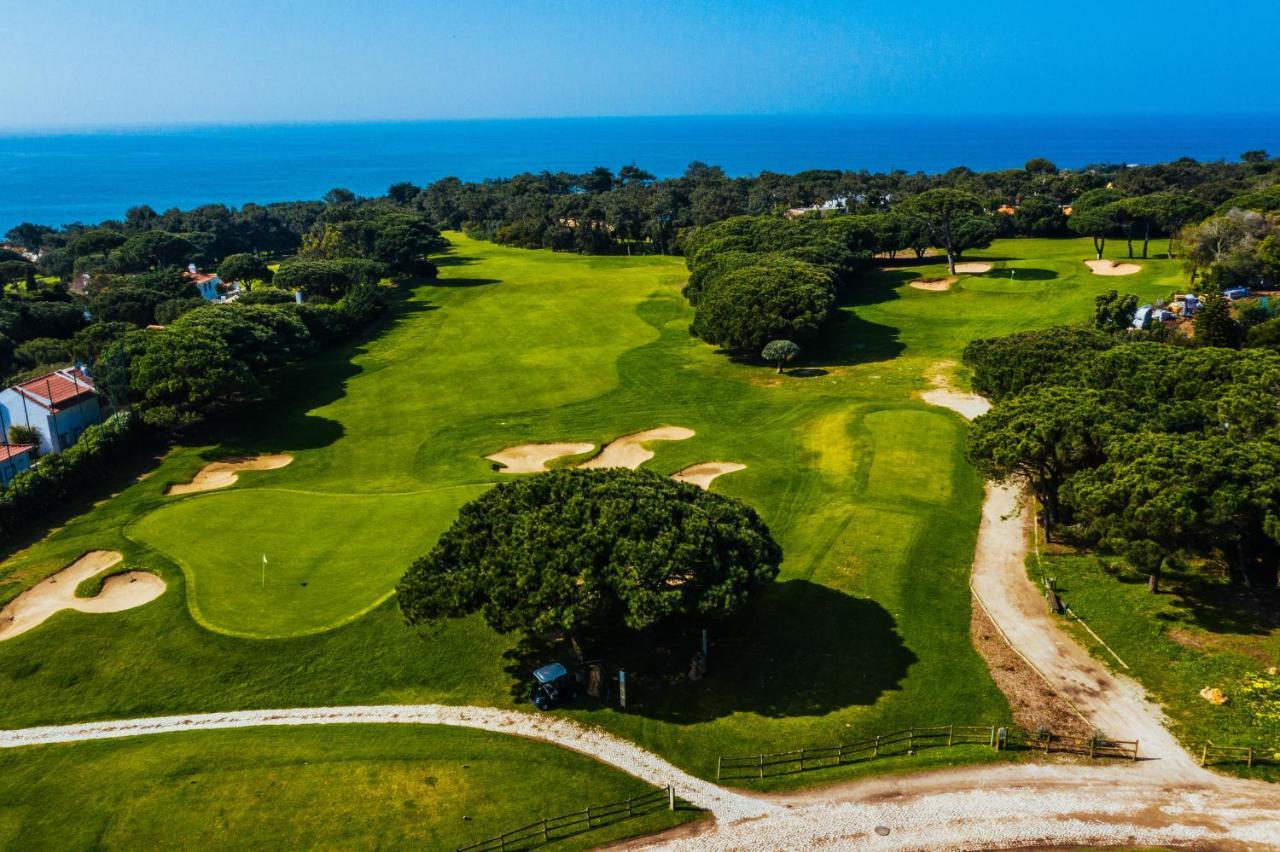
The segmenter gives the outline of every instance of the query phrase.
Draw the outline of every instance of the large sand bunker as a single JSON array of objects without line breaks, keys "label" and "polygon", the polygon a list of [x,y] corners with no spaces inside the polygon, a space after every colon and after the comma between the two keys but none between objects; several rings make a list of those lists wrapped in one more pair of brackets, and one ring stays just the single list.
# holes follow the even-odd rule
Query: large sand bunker
[{"label": "large sand bunker", "polygon": [[199,471],[190,483],[172,485],[165,491],[166,495],[179,495],[213,490],[230,486],[238,480],[238,471],[254,471],[279,469],[291,463],[294,457],[286,454],[252,456],[230,458],[208,464]]},{"label": "large sand bunker", "polygon": [[682,427],[664,426],[627,435],[616,439],[604,447],[598,455],[578,466],[585,469],[626,468],[635,469],[653,457],[654,453],[643,446],[645,442],[660,441],[674,441],[685,440],[694,436],[695,431]]},{"label": "large sand bunker", "polygon": [[1122,263],[1110,260],[1084,260],[1085,264],[1090,268],[1093,274],[1103,276],[1124,276],[1138,273],[1143,269],[1140,265],[1132,263]]},{"label": "large sand bunker", "polygon": [[527,444],[511,447],[485,457],[502,465],[501,473],[531,473],[547,471],[546,463],[557,458],[582,454],[590,451],[596,447],[593,443],[547,443],[543,444]]},{"label": "large sand bunker", "polygon": [[124,557],[117,551],[91,551],[65,568],[24,592],[0,610],[0,641],[8,639],[34,628],[65,608],[87,613],[114,613],[141,606],[159,597],[166,589],[164,581],[156,575],[145,571],[131,571],[107,578],[96,597],[76,597],[75,591],[80,584],[119,563]]},{"label": "large sand bunker", "polygon": [[949,290],[952,284],[956,282],[957,278],[949,276],[942,278],[921,279],[910,281],[908,286],[916,289],[928,291],[944,291]]},{"label": "large sand bunker", "polygon": [[988,272],[992,270],[992,264],[980,262],[965,262],[955,264],[955,269],[956,273],[965,274],[980,274]]},{"label": "large sand bunker", "polygon": [[720,476],[745,469],[746,465],[738,463],[726,462],[705,462],[692,465],[683,469],[672,475],[672,479],[693,484],[705,490],[709,489],[711,482]]}]

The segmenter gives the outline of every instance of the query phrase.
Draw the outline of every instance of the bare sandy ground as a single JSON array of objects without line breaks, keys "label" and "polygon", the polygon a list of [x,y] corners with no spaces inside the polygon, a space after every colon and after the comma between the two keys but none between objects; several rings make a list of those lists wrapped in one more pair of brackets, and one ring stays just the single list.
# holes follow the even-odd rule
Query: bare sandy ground
[{"label": "bare sandy ground", "polygon": [[513,474],[543,472],[547,471],[546,463],[557,458],[587,453],[596,447],[593,443],[547,443],[543,444],[527,444],[511,447],[485,457],[504,466],[500,472]]},{"label": "bare sandy ground", "polygon": [[948,277],[937,279],[920,279],[909,282],[908,286],[915,289],[927,291],[947,291],[958,280],[954,277],[948,276]]},{"label": "bare sandy ground", "polygon": [[1139,273],[1143,269],[1139,264],[1118,262],[1110,260],[1101,260],[1091,259],[1083,261],[1091,270],[1093,274],[1103,276],[1124,276]]},{"label": "bare sandy ground", "polygon": [[971,420],[986,413],[991,407],[989,401],[978,394],[958,391],[951,388],[947,374],[950,369],[954,366],[954,362],[942,362],[933,366],[929,379],[935,387],[922,393],[921,398],[930,404],[954,410],[966,419]]},{"label": "bare sandy ground", "polygon": [[710,483],[720,476],[745,469],[747,465],[731,462],[705,462],[689,466],[673,474],[671,478],[678,481],[691,483],[705,490],[709,489]]},{"label": "bare sandy ground", "polygon": [[0,641],[12,638],[36,627],[58,612],[67,609],[88,613],[113,613],[144,605],[160,596],[165,591],[165,584],[155,573],[132,571],[107,578],[97,596],[89,598],[76,596],[75,591],[79,584],[111,568],[123,559],[122,553],[114,551],[91,551],[63,569],[24,592],[0,610]]},{"label": "bare sandy ground", "polygon": [[634,469],[654,457],[654,452],[644,447],[645,443],[656,441],[679,441],[694,437],[695,431],[683,427],[673,426],[662,426],[617,438],[604,447],[598,455],[580,465],[584,469],[627,468]]},{"label": "bare sandy ground", "polygon": [[993,268],[992,264],[980,262],[964,262],[955,264],[955,272],[962,274],[980,274],[988,272]]},{"label": "bare sandy ground", "polygon": [[241,458],[230,458],[208,464],[199,471],[190,483],[172,485],[165,491],[166,495],[179,495],[213,490],[230,486],[238,480],[238,471],[254,471],[279,469],[291,463],[294,457],[286,454],[276,454]]}]

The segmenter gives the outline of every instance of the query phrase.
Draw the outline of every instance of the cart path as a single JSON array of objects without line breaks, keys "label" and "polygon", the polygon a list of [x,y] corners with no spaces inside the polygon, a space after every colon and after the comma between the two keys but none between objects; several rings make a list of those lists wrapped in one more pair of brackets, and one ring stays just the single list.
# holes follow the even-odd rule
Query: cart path
[{"label": "cart path", "polygon": [[[1200,767],[1168,730],[1163,712],[1145,697],[1144,689],[1133,679],[1112,672],[1062,630],[1043,596],[1026,574],[1028,528],[1032,525],[1031,510],[1015,486],[987,482],[970,583],[975,596],[1013,650],[1023,657],[1084,719],[1111,737],[1138,740],[1144,770],[1168,781],[1195,781],[1217,776]],[[942,386],[921,395],[929,403],[951,409],[969,420],[991,408],[980,395],[960,393]],[[944,381],[934,375],[935,385]]]},{"label": "cart path", "polygon": [[584,754],[661,788],[671,784],[679,797],[725,821],[756,817],[778,809],[777,805],[700,780],[629,741],[595,727],[589,727],[559,716],[483,707],[424,704],[420,705],[377,705],[238,711],[168,716],[4,730],[0,730],[0,748],[85,741],[191,731],[256,727],[340,724],[423,724],[465,727],[540,740]]},{"label": "cart path", "polygon": [[[1170,784],[1133,765],[1025,764],[969,767],[897,777],[881,777],[786,795],[748,794],[696,779],[638,746],[606,732],[555,716],[479,707],[431,705],[387,705],[247,711],[182,715],[0,731],[0,747],[9,748],[204,730],[326,724],[436,724],[471,728],[537,739],[583,753],[657,786],[673,785],[680,797],[709,811],[717,819],[632,841],[628,849],[744,850],[809,849],[825,845],[858,845],[885,850],[1005,848],[1033,843],[1122,844],[1192,844],[1214,849],[1280,849],[1280,813],[1275,786],[1203,774],[1201,781]],[[486,826],[478,831],[497,832],[510,826]],[[891,829],[887,837],[874,833],[879,825]]]}]

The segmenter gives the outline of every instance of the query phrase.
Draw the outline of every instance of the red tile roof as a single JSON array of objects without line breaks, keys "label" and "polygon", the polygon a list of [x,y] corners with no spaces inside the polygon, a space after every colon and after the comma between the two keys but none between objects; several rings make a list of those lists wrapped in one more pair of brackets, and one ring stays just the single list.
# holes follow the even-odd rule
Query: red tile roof
[{"label": "red tile roof", "polygon": [[47,409],[59,409],[96,393],[95,389],[86,375],[80,369],[62,369],[14,386],[15,390],[30,401]]},{"label": "red tile roof", "polygon": [[197,285],[199,285],[214,279],[218,278],[218,276],[214,274],[202,273],[194,273],[188,272],[184,274],[188,279]]},{"label": "red tile roof", "polygon": [[29,452],[35,449],[35,445],[31,444],[0,444],[0,463],[8,461],[13,458]]}]

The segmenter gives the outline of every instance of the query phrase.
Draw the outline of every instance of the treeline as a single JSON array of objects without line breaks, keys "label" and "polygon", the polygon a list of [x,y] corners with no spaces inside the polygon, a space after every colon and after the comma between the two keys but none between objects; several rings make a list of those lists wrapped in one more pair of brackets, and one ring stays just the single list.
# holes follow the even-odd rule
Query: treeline
[{"label": "treeline", "polygon": [[991,412],[975,421],[966,446],[969,459],[987,478],[1022,482],[1043,506],[1047,529],[1122,555],[1132,566],[1149,574],[1152,590],[1166,569],[1223,566],[1250,587],[1276,587],[1280,540],[1280,353],[1260,348],[1234,350],[1210,346],[1173,346],[1152,340],[1082,328],[1054,328],[969,344],[963,361],[974,370],[974,387],[994,400]]},{"label": "treeline", "polygon": [[[443,250],[448,244],[422,213],[379,200],[359,199],[345,190],[335,190],[322,202],[241,208],[210,207],[158,216],[144,208],[132,209],[124,222],[107,222],[91,228],[72,226],[59,231],[30,225],[19,226],[8,233],[10,244],[41,253],[34,260],[8,249],[0,270],[6,288],[0,303],[0,373],[12,380],[77,360],[91,364],[109,344],[134,328],[168,324],[206,303],[185,271],[187,264],[206,265],[225,280],[253,287],[239,298],[246,304],[281,304],[293,301],[298,291],[313,305],[339,301],[357,287],[374,285],[388,276],[433,276],[437,271],[426,255]],[[267,256],[284,251],[297,252],[273,271]],[[75,293],[66,286],[65,278],[85,275]],[[206,231],[171,230],[195,227]]]},{"label": "treeline", "polygon": [[388,201],[422,211],[438,228],[462,230],[472,236],[512,246],[592,253],[681,253],[682,235],[696,228],[739,215],[776,216],[788,210],[832,203],[829,212],[859,214],[885,211],[909,197],[942,187],[972,195],[983,211],[994,213],[1004,207],[1009,214],[990,218],[999,236],[1058,236],[1071,234],[1064,208],[1091,190],[1110,190],[1107,202],[1160,194],[1174,195],[1134,209],[1108,211],[1105,232],[1113,237],[1166,235],[1190,220],[1169,213],[1193,204],[1206,215],[1217,209],[1238,206],[1260,209],[1252,195],[1280,182],[1280,161],[1259,150],[1245,153],[1239,163],[1201,163],[1189,158],[1152,166],[1100,164],[1064,171],[1043,158],[1030,159],[1023,168],[978,173],[962,166],[940,174],[823,170],[786,174],[767,172],[747,177],[729,177],[720,168],[695,161],[680,177],[661,179],[631,164],[615,172],[602,166],[581,174],[543,172],[475,182],[446,178],[422,187],[404,182],[389,188]]}]

